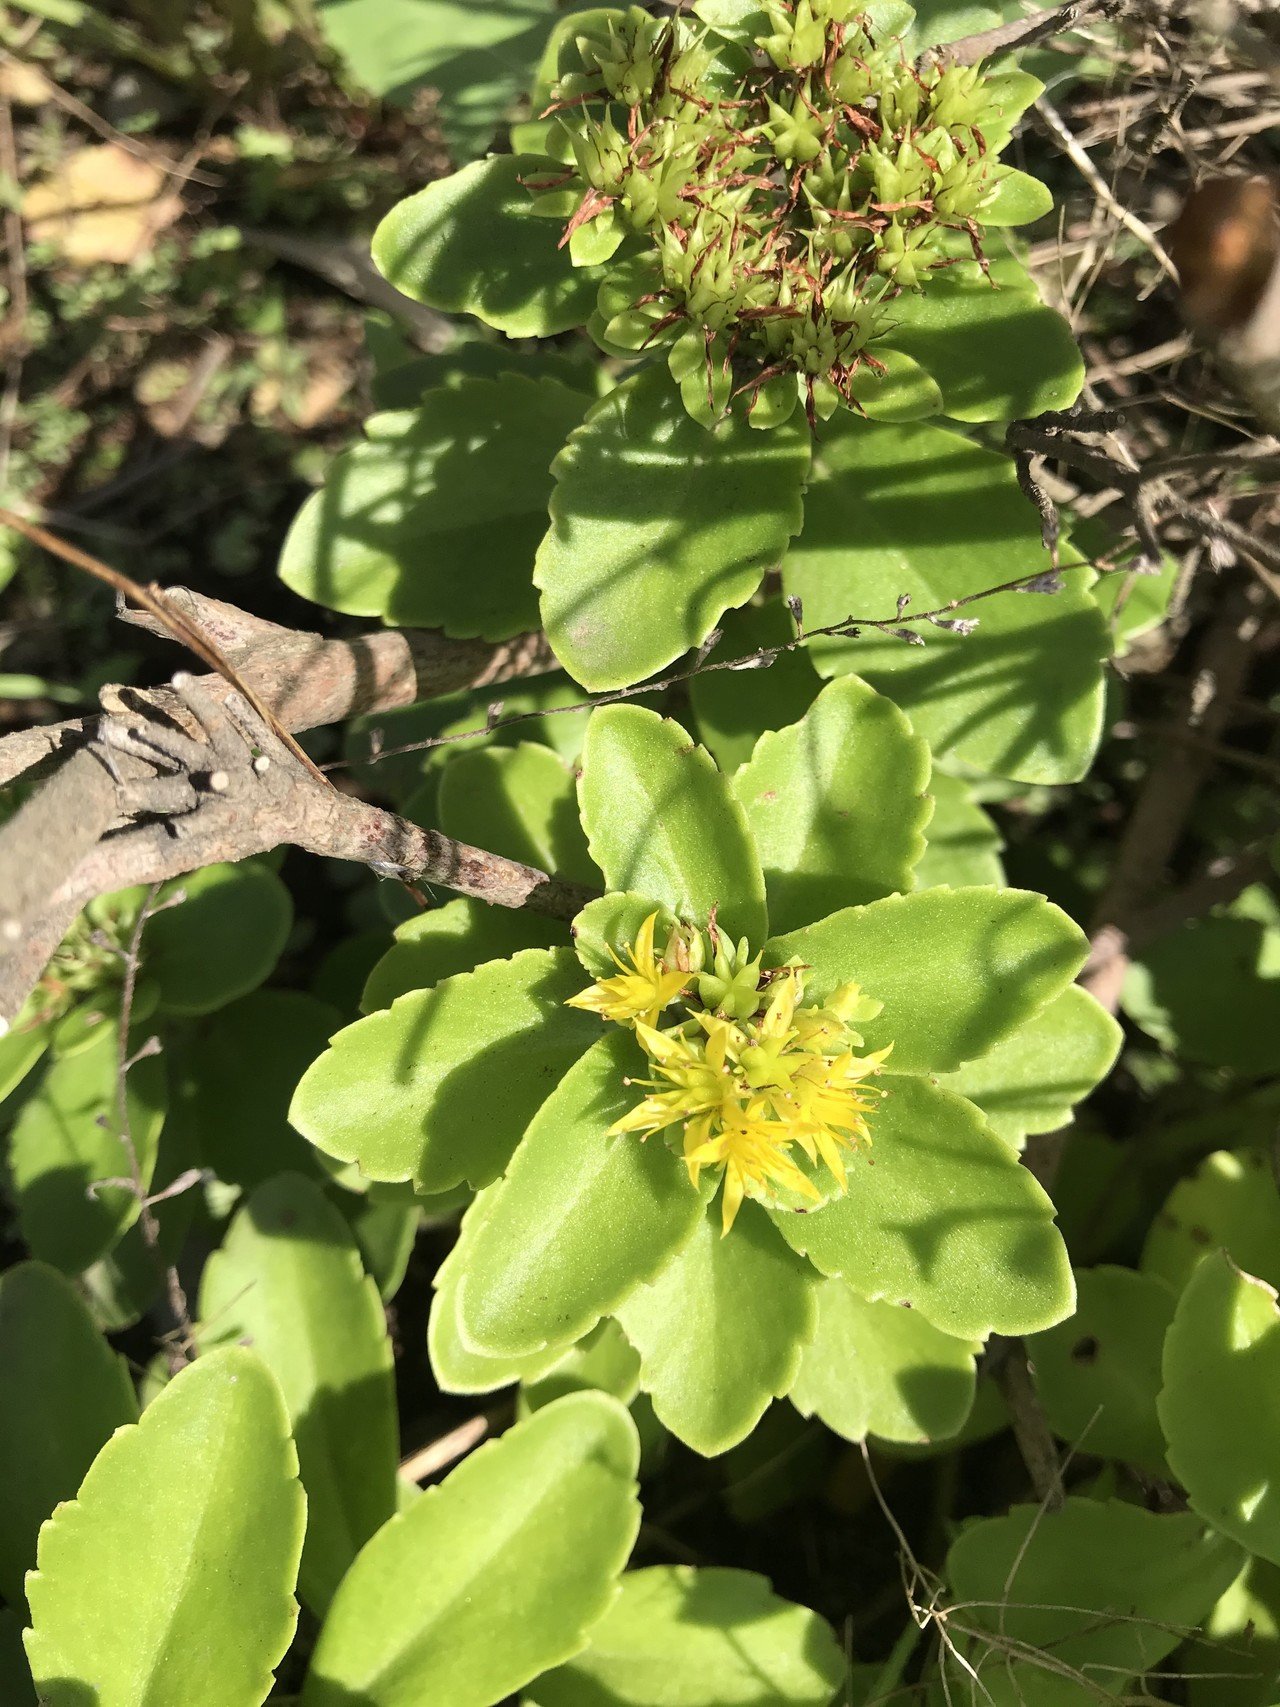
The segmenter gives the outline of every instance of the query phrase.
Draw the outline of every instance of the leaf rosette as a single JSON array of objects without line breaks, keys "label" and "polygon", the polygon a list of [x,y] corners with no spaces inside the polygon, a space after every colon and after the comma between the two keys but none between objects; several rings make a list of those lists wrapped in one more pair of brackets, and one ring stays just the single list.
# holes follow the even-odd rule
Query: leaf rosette
[{"label": "leaf rosette", "polygon": [[[1068,1028],[1075,1059],[1055,1106],[1065,1111],[1111,1066],[1115,1026],[1103,1015],[1090,1027],[1062,996],[1085,958],[1083,933],[1040,895],[989,886],[912,890],[930,811],[928,750],[899,711],[853,676],[829,684],[798,724],[766,735],[731,779],[673,722],[634,705],[600,708],[589,718],[576,793],[583,831],[606,892],[574,921],[572,946],[531,947],[406,993],[338,1033],[298,1086],[290,1118],[311,1142],[374,1179],[409,1180],[428,1193],[468,1184],[479,1192],[439,1280],[430,1344],[439,1379],[472,1392],[545,1375],[605,1318],[616,1318],[641,1357],[640,1381],[664,1423],[703,1452],[719,1452],[748,1433],[772,1398],[789,1392],[814,1336],[848,1334],[838,1299],[818,1307],[822,1285],[892,1313],[863,1338],[887,1346],[908,1306],[934,1333],[914,1333],[891,1378],[909,1390],[920,1360],[966,1368],[985,1335],[1043,1330],[1071,1312],[1073,1279],[1049,1199],[1019,1161],[1015,1142],[1041,1118],[1034,1100],[1020,1097],[998,1133],[964,1088],[964,1070],[1020,1038],[1019,1072],[1048,1074]],[[855,748],[878,789],[851,799],[840,757]],[[876,1409],[904,1439],[920,1435],[887,1400]],[[1000,1107],[999,1085],[976,1076],[974,1095]],[[958,1428],[964,1405],[925,1408]],[[867,1413],[835,1398],[832,1414]]]}]

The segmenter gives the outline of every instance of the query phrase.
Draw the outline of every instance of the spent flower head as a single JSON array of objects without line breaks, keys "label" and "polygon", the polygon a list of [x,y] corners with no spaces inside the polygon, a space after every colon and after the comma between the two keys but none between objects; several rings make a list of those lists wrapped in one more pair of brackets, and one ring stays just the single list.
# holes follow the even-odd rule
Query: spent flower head
[{"label": "spent flower head", "polygon": [[576,266],[613,261],[611,288],[603,290],[594,330],[605,349],[634,352],[665,346],[688,412],[709,426],[740,398],[754,426],[775,426],[802,401],[812,421],[842,405],[861,408],[854,390],[882,371],[873,347],[894,326],[894,299],[928,287],[930,276],[968,256],[984,265],[981,224],[1009,173],[997,157],[1008,136],[1000,88],[975,67],[912,63],[899,40],[878,36],[852,0],[764,0],[754,39],[722,36],[681,12],[659,21],[640,8],[590,13],[565,27],[547,149],[569,168],[567,177],[533,185],[540,213],[567,218],[564,241]]},{"label": "spent flower head", "polygon": [[[705,1169],[721,1169],[723,1232],[729,1231],[745,1196],[769,1206],[814,1207],[848,1189],[846,1155],[872,1142],[867,1120],[882,1092],[869,1084],[890,1052],[888,1047],[865,1055],[854,1022],[874,1017],[882,1007],[852,983],[839,988],[824,1005],[804,1004],[804,967],[792,964],[765,974],[745,939],[734,946],[712,928],[706,936],[685,926],[673,933],[662,958],[654,950],[657,913],[648,915],[624,958],[612,953],[620,975],[599,980],[568,1002],[632,1029],[649,1062],[650,1075],[630,1081],[645,1093],[637,1105],[610,1128],[610,1135],[663,1133],[681,1155],[696,1187]],[[672,1024],[660,1029],[657,1016],[678,1001],[682,1010]]]}]

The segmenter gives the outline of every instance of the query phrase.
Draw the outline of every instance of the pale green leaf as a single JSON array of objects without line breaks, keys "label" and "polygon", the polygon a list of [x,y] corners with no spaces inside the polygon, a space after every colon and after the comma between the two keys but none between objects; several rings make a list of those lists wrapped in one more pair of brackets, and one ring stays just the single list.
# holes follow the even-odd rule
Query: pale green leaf
[{"label": "pale green leaf", "polygon": [[801,492],[811,457],[808,431],[801,417],[763,434],[730,416],[709,432],[689,417],[664,365],[636,373],[594,406],[553,465],[557,483],[550,507],[552,524],[538,552],[535,581],[542,593],[542,622],[557,656],[576,679],[593,692],[637,683],[706,639],[725,610],[746,601],[802,522]]},{"label": "pale green leaf", "polygon": [[46,1026],[34,1024],[34,1018],[24,1013],[19,1014],[11,1029],[0,1037],[0,1101],[4,1100],[21,1082],[38,1061],[50,1041]]},{"label": "pale green leaf", "polygon": [[467,898],[457,898],[429,911],[417,913],[396,928],[393,943],[369,971],[360,1004],[365,1013],[388,1008],[399,995],[433,986],[458,974],[474,970],[486,961],[511,956],[524,948],[551,947],[564,938],[563,926],[525,909],[501,908]]},{"label": "pale green leaf", "polygon": [[428,1349],[433,1376],[442,1391],[457,1394],[490,1393],[525,1379],[536,1379],[564,1359],[564,1347],[558,1346],[520,1356],[488,1357],[469,1349],[459,1336],[457,1318],[457,1285],[460,1275],[466,1270],[470,1248],[496,1188],[491,1186],[478,1194],[463,1216],[457,1243],[436,1272],[428,1328]]},{"label": "pale green leaf", "polygon": [[[100,1259],[138,1218],[138,1194],[127,1185],[100,1185],[105,1180],[130,1180],[132,1173],[128,1151],[121,1138],[118,1115],[118,1031],[115,1022],[105,1021],[91,1046],[52,1062],[37,1089],[24,1101],[10,1136],[9,1172],[23,1238],[33,1254],[71,1275]],[[166,1079],[163,1058],[154,1055],[135,1062],[127,1076],[127,1109],[131,1136],[144,1190],[152,1178],[166,1105]]]},{"label": "pale green leaf", "polygon": [[125,1365],[108,1346],[70,1282],[56,1270],[40,1262],[22,1262],[0,1277],[0,1544],[0,1592],[15,1609],[23,1606],[25,1572],[35,1565],[37,1531],[59,1502],[73,1497],[93,1459],[115,1429],[137,1419],[137,1403]]},{"label": "pale green leaf", "polygon": [[[964,1623],[990,1635],[979,1635],[967,1649],[982,1679],[1004,1684],[998,1702],[1083,1702],[1121,1694],[1128,1679],[1160,1663],[1203,1617],[1240,1569],[1240,1551],[1221,1536],[1211,1534],[1192,1513],[1156,1514],[1122,1501],[1069,1498],[1060,1512],[1020,1505],[1004,1516],[974,1522],[964,1529],[948,1554],[947,1571],[953,1598],[965,1607]],[[1075,1677],[1062,1680],[1058,1693],[1044,1696],[1039,1684],[1046,1671],[1068,1671]],[[1009,1656],[1011,1643],[1033,1651],[1021,1665]]]},{"label": "pale green leaf", "polygon": [[363,1270],[355,1241],[340,1213],[308,1179],[284,1173],[258,1187],[232,1221],[221,1249],[210,1256],[202,1277],[199,1308],[207,1337],[214,1342],[240,1341],[253,1346],[278,1381],[292,1424],[309,1517],[299,1579],[301,1595],[311,1609],[322,1613],[358,1551],[395,1509],[398,1433],[391,1348],[379,1292]]},{"label": "pale green leaf", "polygon": [[924,829],[932,810],[926,791],[930,773],[930,753],[896,705],[855,676],[829,683],[798,723],[761,737],[751,758],[733,779],[733,790],[744,809],[764,870],[773,929],[790,930],[848,906],[865,903],[912,887],[912,869],[925,850]]},{"label": "pale green leaf", "polygon": [[501,1440],[480,1447],[447,1478],[389,1521],[364,1550],[343,1584],[322,1629],[301,1700],[308,1707],[420,1707],[429,1700],[454,1707],[488,1707],[583,1648],[588,1632],[608,1606],[640,1523],[634,1481],[639,1456],[635,1428],[621,1404],[603,1395],[585,1392],[566,1397],[513,1427]]},{"label": "pale green leaf", "polygon": [[273,1379],[253,1352],[235,1346],[202,1356],[159,1392],[136,1425],[119,1430],[94,1460],[74,1501],[61,1506],[40,1532],[37,1571],[27,1582],[33,1624],[26,1644],[38,1690],[50,1707],[260,1707],[272,1685],[272,1671],[292,1639],[297,1613],[293,1590],[303,1538],[305,1503],[283,1401]]},{"label": "pale green leaf", "polygon": [[573,774],[562,758],[545,745],[524,741],[513,747],[493,747],[457,754],[443,767],[438,794],[438,822],[440,830],[460,841],[527,864],[558,877],[596,887],[600,878],[589,856],[579,818]]},{"label": "pale green leaf", "polygon": [[786,1240],[824,1275],[841,1278],[865,1297],[910,1305],[945,1333],[980,1340],[991,1332],[1026,1333],[1050,1326],[1070,1314],[1075,1293],[1065,1246],[1053,1222],[1053,1207],[1043,1190],[968,1102],[921,1079],[900,1078],[868,1119],[872,1140],[870,1155],[851,1160],[848,1193],[808,1215],[779,1210],[771,1214]]},{"label": "pale green leaf", "polygon": [[589,1389],[607,1393],[629,1406],[639,1393],[640,1373],[640,1356],[627,1339],[619,1323],[614,1318],[605,1318],[580,1341],[569,1349],[545,1374],[523,1376],[517,1414],[525,1414],[543,1407],[568,1393]]},{"label": "pale green leaf", "polygon": [[1053,1131],[1069,1122],[1073,1108],[1105,1078],[1116,1061],[1123,1035],[1117,1023],[1086,990],[1071,984],[1036,1015],[983,1057],[939,1078],[939,1082],[977,1104],[994,1130],[1011,1142],[1019,1144],[1026,1135]]},{"label": "pale green leaf", "polygon": [[926,888],[944,884],[955,888],[988,884],[1004,885],[1005,875],[1000,853],[1004,840],[989,814],[978,804],[966,782],[933,768],[928,789],[933,801],[933,812],[926,829],[926,851],[915,867],[916,888]]},{"label": "pale green leaf", "polygon": [[1004,168],[995,174],[995,188],[990,198],[984,202],[979,217],[981,223],[989,226],[1012,227],[1030,224],[1052,212],[1054,205],[1053,194],[1045,184],[1035,177],[1012,168]]},{"label": "pale green leaf", "polygon": [[384,276],[407,296],[449,313],[469,313],[512,337],[545,337],[582,324],[593,310],[600,270],[572,267],[567,251],[559,250],[560,223],[533,214],[533,196],[525,182],[561,176],[564,168],[542,156],[521,154],[494,156],[472,164],[399,202],[378,226],[373,239],[373,259]]},{"label": "pale green leaf", "polygon": [[540,1707],[827,1707],[845,1677],[844,1654],[828,1625],[815,1613],[776,1597],[764,1577],[738,1570],[661,1566],[625,1573],[618,1598],[593,1631],[589,1645],[575,1660],[537,1680],[533,1692]]},{"label": "pale green leaf", "polygon": [[1238,1269],[1224,1251],[1203,1260],[1183,1291],[1163,1346],[1163,1385],[1157,1403],[1171,1469],[1187,1491],[1190,1506],[1219,1531],[1234,1538],[1251,1553],[1280,1564],[1280,1314],[1273,1288]]},{"label": "pale green leaf", "polygon": [[718,1202],[703,1215],[696,1233],[650,1284],[637,1288],[617,1311],[628,1339],[641,1353],[641,1387],[650,1395],[658,1420],[705,1457],[723,1452],[747,1436],[774,1398],[788,1392],[816,1323],[816,1274],[788,1249],[757,1205],[745,1202],[727,1235],[723,1234]]},{"label": "pale green leaf", "polygon": [[708,754],[676,723],[635,705],[614,705],[593,712],[588,727],[579,786],[582,820],[593,859],[604,873],[607,889],[635,891],[663,903],[684,919],[704,924],[715,907],[718,924],[733,938],[744,935],[759,943],[766,932],[764,879],[744,811]]},{"label": "pale green leaf", "polygon": [[919,1313],[891,1303],[866,1300],[841,1280],[824,1280],[818,1291],[818,1329],[804,1356],[789,1398],[803,1415],[815,1415],[843,1438],[857,1442],[870,1435],[896,1442],[921,1443],[945,1439],[958,1433],[972,1409],[976,1384],[975,1357],[979,1343],[944,1334]]},{"label": "pale green leaf", "polygon": [[943,407],[942,395],[936,380],[915,360],[901,351],[887,348],[873,348],[869,353],[877,365],[865,362],[856,369],[849,383],[848,396],[852,399],[856,412],[871,420],[891,422],[911,421],[937,414]]},{"label": "pale green leaf", "polygon": [[[934,425],[874,426],[843,412],[825,426],[805,502],[805,528],[784,562],[785,591],[802,599],[806,625],[812,630],[862,616],[900,626],[913,617],[1049,568],[1035,510],[1019,491],[1011,460],[974,445],[955,431]],[[987,773],[1036,782],[1072,781],[1085,773],[1101,733],[1103,660],[1109,648],[1105,621],[1090,591],[1092,570],[1069,568],[1057,593],[1006,591],[948,612],[946,620],[977,620],[977,629],[965,634],[916,621],[921,646],[864,626],[857,637],[816,638],[808,648],[823,674],[856,672],[898,702],[937,756],[948,755]],[[912,602],[897,620],[897,602],[905,594]]]},{"label": "pale green leaf", "polygon": [[302,1134],[332,1158],[357,1164],[367,1179],[392,1181],[412,1179],[423,1193],[442,1192],[466,1180],[478,1188],[499,1176],[526,1125],[567,1068],[599,1035],[599,1021],[564,1004],[584,984],[581,967],[569,949],[530,949],[443,981],[430,990],[412,992],[339,1032],[300,1081],[289,1117]]},{"label": "pale green leaf", "polygon": [[634,943],[647,919],[656,912],[654,931],[655,949],[660,952],[678,922],[676,915],[669,907],[656,905],[648,896],[625,890],[611,892],[588,903],[573,920],[572,929],[575,952],[592,979],[617,976],[619,959],[626,965],[626,950]]},{"label": "pale green leaf", "polygon": [[701,1218],[702,1205],[683,1164],[659,1138],[644,1143],[631,1134],[606,1137],[609,1126],[635,1104],[638,1094],[623,1081],[642,1071],[643,1059],[630,1033],[612,1027],[567,1073],[532,1121],[479,1224],[459,1278],[458,1317],[463,1343],[490,1356],[519,1355],[578,1340],[601,1316],[613,1313],[639,1284],[652,1280],[694,1233]]},{"label": "pale green leaf", "polygon": [[974,260],[961,261],[931,275],[923,292],[900,294],[892,304],[895,323],[885,341],[914,358],[940,386],[945,413],[962,422],[1005,421],[1069,407],[1079,395],[1084,377],[1083,362],[1066,319],[1043,303],[1029,274],[1013,256],[990,255],[988,277]]},{"label": "pale green leaf", "polygon": [[469,378],[452,387],[427,391],[415,409],[374,415],[366,423],[366,439],[338,457],[328,470],[323,487],[306,501],[290,529],[280,559],[279,575],[292,590],[323,606],[404,626],[438,627],[451,636],[506,639],[538,625],[537,596],[531,580],[535,548],[546,529],[551,457],[586,411],[587,398],[551,379],[529,380],[509,373],[496,379]]},{"label": "pale green leaf", "polygon": [[167,884],[160,895],[161,908],[146,925],[141,948],[146,979],[158,988],[161,1011],[186,1016],[211,1012],[258,986],[275,966],[292,926],[292,903],[287,888],[273,871],[258,862],[210,865]]},{"label": "pale green leaf", "polygon": [[882,1014],[858,1025],[869,1050],[893,1045],[884,1069],[890,1073],[945,1073],[983,1055],[1027,1023],[1067,987],[1084,962],[1088,943],[1076,924],[1041,896],[1022,890],[984,888],[932,889],[845,909],[811,925],[771,940],[767,960],[776,966],[796,955],[807,968],[806,995],[821,1002],[845,982],[858,982],[865,994],[885,1004]]},{"label": "pale green leaf", "polygon": [[1050,1427],[1069,1446],[1096,1457],[1111,1457],[1135,1465],[1158,1478],[1167,1477],[1163,1437],[1156,1411],[1164,1337],[1174,1314],[1175,1294],[1165,1282],[1129,1269],[1109,1265],[1076,1271],[1077,1307],[1073,1318],[1027,1341],[1038,1392]]},{"label": "pale green leaf", "polygon": [[365,1269],[377,1286],[382,1302],[389,1303],[396,1295],[404,1279],[422,1219],[422,1203],[411,1193],[412,1201],[382,1200],[379,1191],[394,1191],[399,1188],[371,1186],[364,1194],[342,1192],[339,1205],[355,1237]]},{"label": "pale green leaf", "polygon": [[[1269,1158],[1262,1150],[1218,1151],[1204,1158],[1195,1172],[1178,1182],[1150,1224],[1141,1258],[1141,1269],[1181,1291],[1207,1253],[1222,1247],[1242,1270],[1280,1288],[1280,1199]],[[1274,1126],[1274,1113],[1266,1122]]]}]

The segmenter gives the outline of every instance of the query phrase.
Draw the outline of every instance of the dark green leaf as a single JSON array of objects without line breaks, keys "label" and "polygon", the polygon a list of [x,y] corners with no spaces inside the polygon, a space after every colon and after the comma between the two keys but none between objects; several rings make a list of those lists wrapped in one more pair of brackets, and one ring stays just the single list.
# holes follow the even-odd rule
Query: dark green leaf
[{"label": "dark green leaf", "polygon": [[161,1010],[173,1015],[207,1014],[255,988],[272,970],[284,946],[292,921],[292,905],[286,885],[264,864],[247,862],[207,866],[167,885],[160,899],[172,901],[179,892],[185,898],[159,911],[144,928],[143,965],[147,979],[158,986]]},{"label": "dark green leaf", "polygon": [[460,973],[472,971],[488,960],[511,956],[524,948],[551,947],[564,938],[563,926],[524,909],[507,909],[460,897],[426,912],[418,913],[397,927],[393,944],[374,965],[365,984],[361,1004],[366,1013],[387,1008],[402,994],[430,987]]}]

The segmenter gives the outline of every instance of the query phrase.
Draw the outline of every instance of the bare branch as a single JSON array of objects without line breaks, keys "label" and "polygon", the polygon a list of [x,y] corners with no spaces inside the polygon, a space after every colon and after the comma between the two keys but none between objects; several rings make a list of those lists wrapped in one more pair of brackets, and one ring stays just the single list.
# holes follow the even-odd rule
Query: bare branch
[{"label": "bare branch", "polygon": [[1028,47],[1070,30],[1093,16],[1113,17],[1121,11],[1123,0],[1073,0],[1068,4],[1060,5],[960,39],[932,50],[930,55],[952,64],[971,65],[1000,54]]}]

